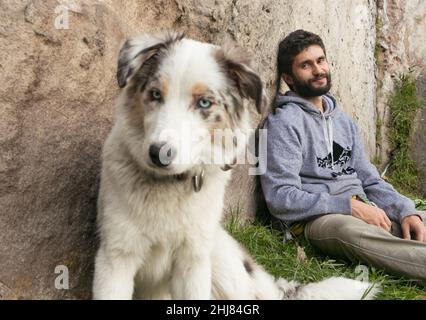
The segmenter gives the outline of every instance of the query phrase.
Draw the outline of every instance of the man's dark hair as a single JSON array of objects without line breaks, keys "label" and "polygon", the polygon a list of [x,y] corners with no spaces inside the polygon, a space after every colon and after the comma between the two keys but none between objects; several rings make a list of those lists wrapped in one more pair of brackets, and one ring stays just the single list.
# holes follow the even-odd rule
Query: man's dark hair
[{"label": "man's dark hair", "polygon": [[325,47],[321,38],[317,35],[313,33],[300,29],[291,33],[282,40],[279,44],[277,59],[277,93],[280,88],[280,80],[283,73],[288,75],[292,75],[292,66],[294,59],[294,57],[304,50],[306,48],[312,45],[319,45],[323,49],[325,56],[326,54]]}]

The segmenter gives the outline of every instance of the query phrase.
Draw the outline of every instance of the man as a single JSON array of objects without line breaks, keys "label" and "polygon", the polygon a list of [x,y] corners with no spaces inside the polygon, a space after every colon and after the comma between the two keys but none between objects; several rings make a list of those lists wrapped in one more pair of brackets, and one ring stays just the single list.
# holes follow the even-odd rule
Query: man
[{"label": "man", "polygon": [[312,245],[329,255],[347,258],[385,269],[389,272],[426,281],[426,228],[422,220],[423,213],[416,211],[414,202],[395,191],[393,187],[382,179],[365,154],[362,139],[354,122],[340,110],[334,97],[328,94],[331,87],[331,77],[324,44],[319,36],[299,29],[286,37],[279,45],[278,58],[278,89],[281,81],[285,81],[291,90],[284,95],[277,94],[273,111],[266,120],[263,128],[268,130],[267,149],[267,172],[260,179],[266,202],[272,215],[291,229],[293,234],[299,235],[303,234]]}]

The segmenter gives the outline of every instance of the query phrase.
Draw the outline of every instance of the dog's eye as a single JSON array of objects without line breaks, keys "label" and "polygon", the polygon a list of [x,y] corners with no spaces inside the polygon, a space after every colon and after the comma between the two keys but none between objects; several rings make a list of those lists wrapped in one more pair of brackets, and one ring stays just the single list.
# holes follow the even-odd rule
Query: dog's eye
[{"label": "dog's eye", "polygon": [[155,89],[151,90],[151,96],[153,100],[160,101],[162,98],[161,92],[158,90]]},{"label": "dog's eye", "polygon": [[204,108],[210,108],[212,104],[213,103],[209,100],[204,98],[200,98],[202,99],[199,99],[197,105],[199,106],[197,107]]}]

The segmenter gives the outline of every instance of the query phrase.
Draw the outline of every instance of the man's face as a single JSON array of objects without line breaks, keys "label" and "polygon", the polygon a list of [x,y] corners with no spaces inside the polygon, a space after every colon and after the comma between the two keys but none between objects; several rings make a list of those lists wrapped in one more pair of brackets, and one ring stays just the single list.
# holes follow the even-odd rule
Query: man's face
[{"label": "man's face", "polygon": [[295,56],[292,66],[293,75],[284,74],[283,77],[286,82],[292,85],[294,91],[303,97],[313,97],[320,96],[327,93],[331,87],[331,77],[328,63],[324,53],[321,47],[317,45],[311,45]]}]

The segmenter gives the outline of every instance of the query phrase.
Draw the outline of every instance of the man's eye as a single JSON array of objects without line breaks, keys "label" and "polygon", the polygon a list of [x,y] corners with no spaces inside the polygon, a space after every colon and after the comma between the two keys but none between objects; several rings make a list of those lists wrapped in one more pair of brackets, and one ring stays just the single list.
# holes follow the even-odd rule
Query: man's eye
[{"label": "man's eye", "polygon": [[306,69],[308,65],[306,64],[302,64],[301,68],[304,69]]},{"label": "man's eye", "polygon": [[203,108],[210,108],[212,104],[213,103],[209,100],[204,98],[200,98],[202,99],[199,99],[197,103],[198,107]]},{"label": "man's eye", "polygon": [[155,89],[151,90],[151,96],[153,100],[160,101],[162,98],[161,92],[158,90]]}]

